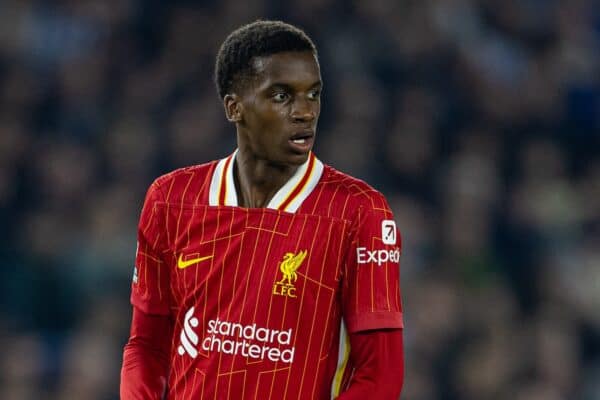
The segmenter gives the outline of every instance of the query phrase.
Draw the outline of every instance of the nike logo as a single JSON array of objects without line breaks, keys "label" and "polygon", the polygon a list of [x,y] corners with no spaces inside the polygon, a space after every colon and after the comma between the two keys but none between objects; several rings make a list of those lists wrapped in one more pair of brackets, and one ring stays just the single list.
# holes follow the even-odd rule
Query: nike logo
[{"label": "nike logo", "polygon": [[184,261],[182,257],[184,255],[180,254],[177,265],[179,269],[184,269],[192,265],[212,258],[214,256],[212,255],[186,260]]}]

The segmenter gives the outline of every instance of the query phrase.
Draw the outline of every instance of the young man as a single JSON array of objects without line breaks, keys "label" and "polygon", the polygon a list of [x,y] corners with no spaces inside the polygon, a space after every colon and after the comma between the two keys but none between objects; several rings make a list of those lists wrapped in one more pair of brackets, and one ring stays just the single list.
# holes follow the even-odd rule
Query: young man
[{"label": "young man", "polygon": [[125,347],[121,381],[121,399],[284,399],[397,400],[403,380],[402,314],[399,285],[400,237],[385,198],[365,183],[326,166],[311,153],[320,111],[321,78],[316,49],[304,32],[283,22],[258,21],[236,30],[224,42],[218,54],[215,78],[228,120],[236,125],[238,150],[222,160],[180,169],[157,179],[148,190],[139,225],[138,246],[132,289],[133,317],[129,342]]}]

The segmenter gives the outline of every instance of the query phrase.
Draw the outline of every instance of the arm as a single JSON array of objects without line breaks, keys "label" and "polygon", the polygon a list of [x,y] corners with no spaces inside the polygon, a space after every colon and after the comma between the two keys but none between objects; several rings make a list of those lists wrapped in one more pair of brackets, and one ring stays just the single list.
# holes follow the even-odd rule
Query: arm
[{"label": "arm", "polygon": [[170,348],[173,329],[173,321],[170,316],[170,307],[171,303],[168,266],[162,257],[166,246],[164,231],[165,227],[162,211],[158,205],[162,202],[161,190],[156,180],[148,190],[140,218],[138,229],[138,246],[136,251],[134,275],[131,290],[131,301],[133,309],[130,337],[124,350],[120,392],[122,400],[162,400],[167,384]]},{"label": "arm", "polygon": [[350,356],[354,371],[347,390],[340,394],[337,400],[360,400],[368,398],[382,400],[395,400],[399,399],[403,383],[404,368],[403,357],[403,342],[402,329],[381,329],[377,330],[360,332],[350,334],[351,352]]},{"label": "arm", "polygon": [[401,237],[393,219],[393,215],[383,196],[375,194],[372,199],[372,205],[359,208],[351,234],[352,241],[347,254],[344,267],[342,291],[342,302],[344,322],[347,329],[350,348],[348,363],[340,386],[334,386],[334,395],[339,393],[339,400],[375,399],[382,400],[398,400],[403,381],[403,326],[402,303],[400,299],[400,267]]},{"label": "arm", "polygon": [[171,320],[168,316],[147,314],[133,306],[133,313],[130,337],[124,349],[121,377],[120,396],[121,400],[158,400],[162,399],[166,389],[170,347],[170,340],[172,333],[173,325]]}]

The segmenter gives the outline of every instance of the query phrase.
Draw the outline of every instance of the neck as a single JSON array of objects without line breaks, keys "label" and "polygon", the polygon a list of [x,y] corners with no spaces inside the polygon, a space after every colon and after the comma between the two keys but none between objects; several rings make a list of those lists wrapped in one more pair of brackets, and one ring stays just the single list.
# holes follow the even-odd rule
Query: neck
[{"label": "neck", "polygon": [[270,201],[277,192],[295,173],[299,166],[275,164],[266,160],[257,157],[248,151],[244,151],[240,148],[236,156],[234,167],[234,178],[239,205],[243,207],[254,208],[259,208],[266,207]]}]

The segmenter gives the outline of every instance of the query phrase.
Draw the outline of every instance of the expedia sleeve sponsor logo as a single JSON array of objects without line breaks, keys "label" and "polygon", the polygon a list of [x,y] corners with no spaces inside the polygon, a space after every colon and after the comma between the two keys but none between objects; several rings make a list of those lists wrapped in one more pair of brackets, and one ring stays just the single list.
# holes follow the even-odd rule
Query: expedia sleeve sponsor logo
[{"label": "expedia sleeve sponsor logo", "polygon": [[368,264],[372,263],[380,266],[388,262],[393,263],[399,263],[400,259],[400,248],[395,246],[397,241],[397,230],[395,221],[386,219],[381,221],[381,240],[384,245],[394,246],[392,249],[384,249],[372,250],[365,247],[357,247],[356,250],[357,264]]},{"label": "expedia sleeve sponsor logo", "polygon": [[381,235],[383,243],[387,245],[394,245],[397,243],[396,232],[396,226],[395,221],[391,220],[383,220],[381,225],[382,231],[382,235]]},{"label": "expedia sleeve sponsor logo", "polygon": [[385,249],[377,250],[370,250],[365,247],[359,247],[356,249],[357,253],[357,264],[364,264],[373,263],[379,266],[385,263],[389,262],[398,263],[400,260],[400,251],[397,247],[389,250]]}]

